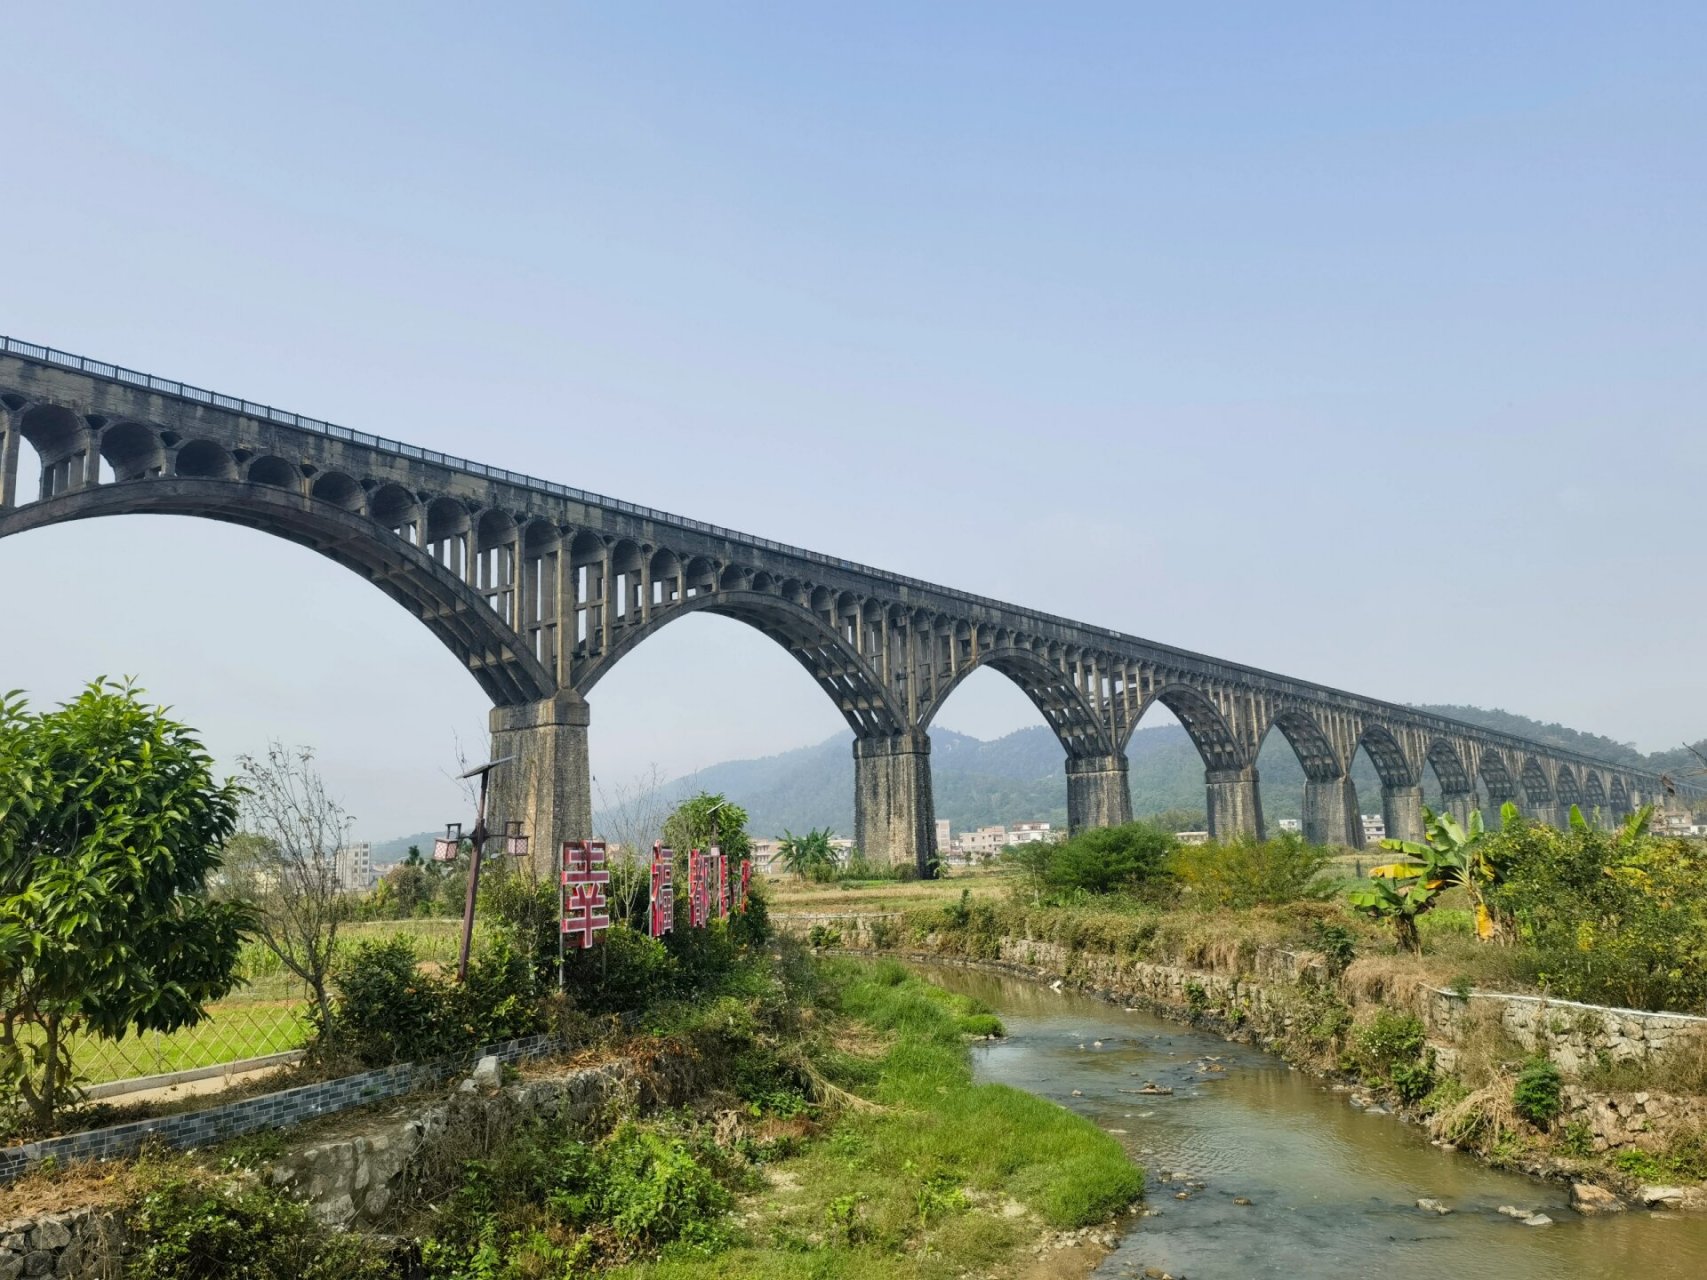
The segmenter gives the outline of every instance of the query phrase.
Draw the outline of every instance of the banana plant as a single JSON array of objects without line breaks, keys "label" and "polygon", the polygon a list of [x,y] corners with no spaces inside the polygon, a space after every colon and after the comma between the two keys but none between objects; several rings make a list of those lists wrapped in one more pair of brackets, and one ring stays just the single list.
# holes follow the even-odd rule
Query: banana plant
[{"label": "banana plant", "polygon": [[1435,905],[1442,890],[1438,881],[1432,882],[1421,876],[1376,875],[1376,872],[1396,870],[1413,864],[1390,864],[1371,873],[1371,878],[1347,891],[1347,901],[1352,907],[1374,919],[1391,923],[1399,947],[1420,955],[1422,949],[1417,920]]},{"label": "banana plant", "polygon": [[[1487,903],[1487,891],[1502,881],[1505,869],[1495,850],[1497,846],[1485,839],[1487,834],[1480,810],[1471,813],[1467,827],[1460,825],[1450,813],[1435,813],[1425,806],[1423,810],[1426,844],[1394,839],[1383,840],[1381,847],[1408,855],[1411,861],[1374,868],[1371,876],[1402,879],[1417,878],[1439,892],[1462,886],[1471,898],[1477,937],[1488,942],[1502,936],[1501,922]],[[1503,820],[1515,815],[1506,815],[1502,807]]]}]

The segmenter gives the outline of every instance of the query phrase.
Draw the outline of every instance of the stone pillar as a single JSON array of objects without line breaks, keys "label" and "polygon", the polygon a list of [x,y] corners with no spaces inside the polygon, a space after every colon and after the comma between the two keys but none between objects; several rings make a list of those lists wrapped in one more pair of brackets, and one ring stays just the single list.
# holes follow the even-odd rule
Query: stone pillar
[{"label": "stone pillar", "polygon": [[1133,820],[1128,778],[1128,763],[1124,753],[1106,756],[1078,758],[1070,756],[1066,762],[1069,833],[1076,834],[1084,829],[1123,825]]},{"label": "stone pillar", "polygon": [[1419,843],[1425,839],[1421,812],[1423,800],[1421,785],[1396,786],[1383,784],[1383,811],[1387,837]]},{"label": "stone pillar", "polygon": [[1254,764],[1241,768],[1206,771],[1206,796],[1209,834],[1212,841],[1221,842],[1233,840],[1241,836],[1252,836],[1260,840],[1264,835],[1258,772]]},{"label": "stone pillar", "polygon": [[922,878],[933,874],[937,850],[928,733],[916,732],[886,737],[856,738],[853,745],[855,765],[855,846],[870,860],[892,865],[913,862]]},{"label": "stone pillar", "polygon": [[534,867],[544,874],[554,873],[561,841],[593,837],[588,730],[591,712],[584,698],[565,690],[555,697],[531,704],[494,708],[490,714],[492,760],[514,757],[492,771],[488,808],[488,829],[500,833],[503,821],[520,819],[530,840],[530,854]]},{"label": "stone pillar", "polygon": [[17,471],[19,459],[19,434],[17,424],[19,415],[0,407],[0,509],[7,509],[15,506],[17,489]]},{"label": "stone pillar", "polygon": [[1490,793],[1487,799],[1487,808],[1484,812],[1484,825],[1487,830],[1499,830],[1503,825],[1502,810],[1506,803],[1517,804],[1521,810],[1521,805],[1515,795],[1495,795]]},{"label": "stone pillar", "polygon": [[1330,845],[1360,848],[1364,842],[1355,784],[1348,776],[1327,780],[1307,779],[1305,784],[1302,826],[1306,841],[1316,845]]},{"label": "stone pillar", "polygon": [[1477,794],[1474,790],[1460,792],[1443,792],[1443,810],[1449,814],[1463,827],[1468,828],[1471,813],[1478,808]]}]

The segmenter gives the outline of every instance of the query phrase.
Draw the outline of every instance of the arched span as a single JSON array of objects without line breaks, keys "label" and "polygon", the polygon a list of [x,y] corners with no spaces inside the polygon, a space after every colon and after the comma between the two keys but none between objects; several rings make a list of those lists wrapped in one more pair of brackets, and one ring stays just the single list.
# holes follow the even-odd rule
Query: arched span
[{"label": "arched span", "polygon": [[1317,721],[1305,710],[1296,707],[1285,709],[1277,713],[1259,736],[1259,752],[1270,731],[1278,730],[1291,748],[1309,780],[1315,782],[1329,782],[1345,776],[1345,765]]},{"label": "arched span", "polygon": [[1418,785],[1420,779],[1416,769],[1393,733],[1382,724],[1367,724],[1359,736],[1358,746],[1367,752],[1384,786],[1390,788],[1408,788]]},{"label": "arched span", "polygon": [[1633,807],[1630,800],[1629,791],[1622,777],[1614,775],[1608,787],[1608,800],[1614,813],[1621,815],[1631,812]]},{"label": "arched span", "polygon": [[1472,779],[1456,746],[1446,738],[1437,738],[1430,742],[1426,756],[1428,763],[1432,766],[1443,792],[1450,794],[1460,794],[1473,790]]},{"label": "arched span", "polygon": [[1119,745],[1122,753],[1147,710],[1158,702],[1166,707],[1186,730],[1204,762],[1206,769],[1215,770],[1239,769],[1250,763],[1239,749],[1237,741],[1221,713],[1201,690],[1186,684],[1171,684],[1158,689],[1144,701]]},{"label": "arched span", "polygon": [[1558,798],[1558,803],[1563,807],[1574,805],[1581,807],[1584,796],[1574,771],[1568,764],[1560,763],[1557,767],[1555,775],[1555,788]]},{"label": "arched span", "polygon": [[860,737],[891,737],[907,732],[907,721],[878,677],[845,640],[808,609],[773,595],[747,591],[706,592],[654,613],[648,621],[624,627],[614,633],[611,647],[576,667],[572,684],[584,697],[618,660],[674,620],[702,610],[746,623],[786,648],[808,671],[831,698]]},{"label": "arched span", "polygon": [[1491,808],[1497,808],[1499,804],[1515,798],[1518,793],[1518,781],[1500,752],[1484,745],[1481,752],[1480,770]]},{"label": "arched span", "polygon": [[1069,675],[1028,649],[1002,647],[979,652],[976,658],[964,664],[951,680],[940,687],[935,698],[922,714],[919,727],[927,729],[952,692],[975,670],[987,666],[1007,677],[1027,695],[1057,736],[1069,757],[1081,759],[1115,754],[1111,736]]},{"label": "arched span", "polygon": [[1525,798],[1529,804],[1542,805],[1552,804],[1553,792],[1545,771],[1535,757],[1527,757],[1523,762],[1520,777]]},{"label": "arched span", "polygon": [[1605,811],[1607,807],[1607,793],[1599,771],[1586,768],[1582,782],[1583,803],[1591,810]]},{"label": "arched span", "polygon": [[554,695],[556,682],[513,633],[471,589],[419,549],[373,523],[334,504],[263,484],[211,479],[172,478],[87,487],[0,513],[0,538],[78,519],[131,514],[159,514],[201,517],[244,526],[301,544],[361,575],[408,610],[460,658],[496,705],[536,702]]}]

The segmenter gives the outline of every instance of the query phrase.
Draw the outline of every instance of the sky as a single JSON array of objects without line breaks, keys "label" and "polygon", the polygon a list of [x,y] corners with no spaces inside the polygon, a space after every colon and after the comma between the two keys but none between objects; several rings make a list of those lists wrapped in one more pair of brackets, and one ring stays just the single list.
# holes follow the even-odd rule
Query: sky
[{"label": "sky", "polygon": [[[1390,700],[1492,705],[1659,749],[1707,735],[1701,588],[1707,401],[1707,9],[1697,4],[450,4],[117,4],[9,7],[0,332],[953,586]],[[188,518],[117,517],[0,541],[0,683],[50,705],[95,676],[127,674],[201,730],[223,763],[275,740],[312,746],[363,835],[380,839],[466,816],[450,773],[486,749],[484,696],[426,630],[350,572],[266,535]],[[699,615],[664,630],[614,668],[592,694],[595,792],[821,740],[846,726],[794,660],[742,624]],[[1022,694],[987,670],[962,685],[937,723],[988,738],[1040,719]]]}]

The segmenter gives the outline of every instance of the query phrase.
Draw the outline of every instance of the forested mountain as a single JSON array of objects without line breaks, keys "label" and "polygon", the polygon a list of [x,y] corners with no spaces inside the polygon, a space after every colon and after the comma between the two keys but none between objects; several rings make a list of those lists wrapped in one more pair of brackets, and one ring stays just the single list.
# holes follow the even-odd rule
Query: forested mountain
[{"label": "forested mountain", "polygon": [[[1029,820],[1066,824],[1064,755],[1048,727],[1036,725],[988,742],[940,728],[931,732],[935,812],[957,831]],[[723,793],[749,810],[751,831],[762,836],[826,826],[849,837],[853,831],[851,738],[837,736],[818,744],[759,759],[724,762],[663,785],[657,795],[641,798],[643,807],[658,810],[699,789]],[[1179,725],[1139,728],[1128,746],[1133,812],[1141,816],[1172,810],[1202,811],[1204,803],[1203,765],[1194,747]],[[1700,765],[1684,749],[1645,756],[1627,744],[1499,710],[1441,705],[1418,708],[1626,765],[1663,769],[1681,775]],[[1258,761],[1265,816],[1269,822],[1300,816],[1305,775],[1281,734],[1270,733]],[[1351,771],[1362,812],[1380,811],[1380,785],[1366,754],[1360,752]],[[431,846],[429,835],[375,845],[375,857],[411,841]],[[599,813],[595,824],[608,836],[619,824],[614,814]],[[1425,771],[1425,794],[1431,804],[1439,801],[1433,772]]]}]

